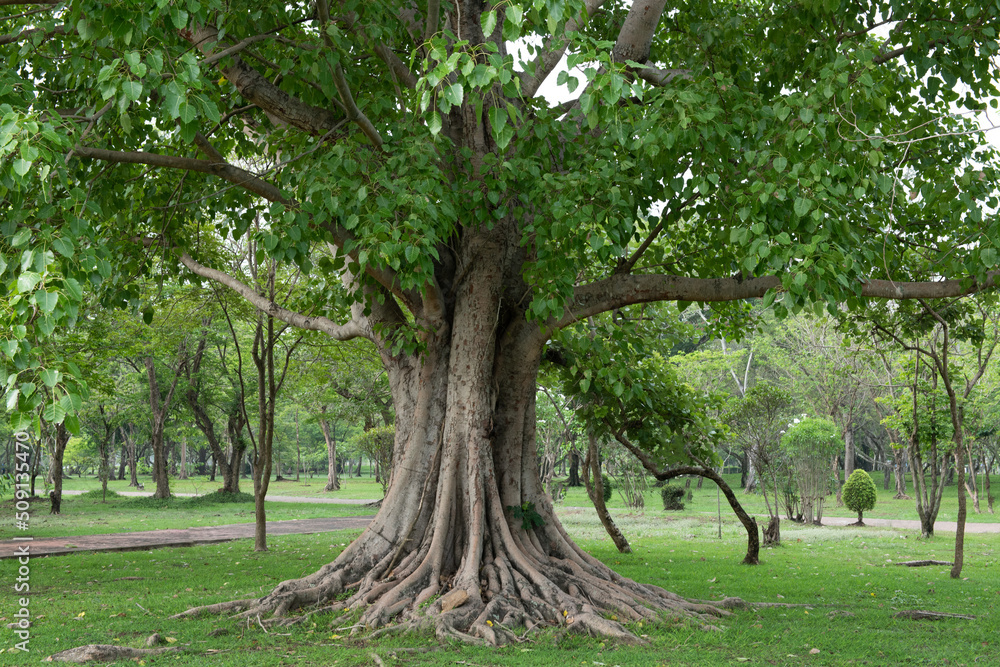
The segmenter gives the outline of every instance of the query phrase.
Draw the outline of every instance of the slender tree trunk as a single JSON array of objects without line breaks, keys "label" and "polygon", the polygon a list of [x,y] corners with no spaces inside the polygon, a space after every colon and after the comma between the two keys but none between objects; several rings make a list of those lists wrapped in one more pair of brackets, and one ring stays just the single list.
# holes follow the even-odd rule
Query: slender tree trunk
[{"label": "slender tree trunk", "polygon": [[905,465],[904,450],[901,448],[893,448],[894,473],[896,488],[896,493],[893,499],[911,499],[907,492]]},{"label": "slender tree trunk", "polygon": [[149,384],[150,398],[150,411],[151,443],[153,451],[153,479],[156,485],[156,489],[153,497],[162,499],[170,497],[169,484],[167,472],[167,453],[164,446],[164,429],[174,391],[178,385],[185,356],[186,343],[182,342],[179,347],[178,354],[178,367],[175,371],[173,381],[166,395],[162,395],[158,386],[155,365],[152,356],[147,356],[144,360]]},{"label": "slender tree trunk", "polygon": [[328,460],[328,480],[324,491],[338,491],[340,487],[339,479],[337,473],[336,436],[335,430],[336,426],[334,424],[334,431],[331,435],[331,430],[329,422],[325,417],[326,410],[326,406],[322,406],[321,411],[324,416],[320,420],[320,424],[327,448]]},{"label": "slender tree trunk", "polygon": [[52,475],[53,489],[50,494],[52,508],[51,512],[55,514],[61,514],[61,509],[63,478],[63,460],[66,446],[70,438],[70,434],[63,423],[55,424],[55,431],[53,439],[53,449],[51,455],[51,467],[50,471]]},{"label": "slender tree trunk", "polygon": [[179,467],[178,474],[178,478],[184,480],[188,479],[187,468],[187,438],[185,434],[182,438]]},{"label": "slender tree trunk", "polygon": [[[844,480],[848,479],[855,467],[855,459],[856,455],[853,422],[846,424],[843,435],[845,445],[844,456]],[[838,493],[838,505],[840,501],[840,493]]]},{"label": "slender tree trunk", "polygon": [[573,487],[578,487],[582,485],[579,473],[580,465],[580,454],[574,445],[570,452],[570,464],[569,471],[568,486]]},{"label": "slender tree trunk", "polygon": [[300,481],[300,474],[302,466],[299,426],[299,416],[298,411],[296,408],[295,417],[296,439],[297,467],[296,468],[296,482]]},{"label": "slender tree trunk", "polygon": [[[631,553],[630,545],[613,520],[608,511],[604,499],[604,493],[602,475],[600,468],[596,437],[592,433],[588,433],[589,447],[583,470],[583,480],[590,498],[605,529],[620,553]],[[593,483],[589,480],[593,473]]]}]

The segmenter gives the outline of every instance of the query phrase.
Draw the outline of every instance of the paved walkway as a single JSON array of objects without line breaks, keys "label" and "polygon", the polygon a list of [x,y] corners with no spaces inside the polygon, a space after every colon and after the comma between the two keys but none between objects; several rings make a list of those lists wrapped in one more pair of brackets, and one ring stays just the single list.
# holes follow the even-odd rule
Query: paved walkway
[{"label": "paved walkway", "polygon": [[[31,557],[63,555],[81,552],[143,550],[166,547],[177,547],[224,542],[238,539],[254,537],[255,523],[245,523],[216,526],[209,526],[184,529],[173,529],[53,538],[42,538],[31,540],[0,540],[0,559],[9,559],[23,555],[21,549],[27,545]],[[352,528],[365,528],[374,516],[311,519],[267,522],[268,536],[328,532]]]}]

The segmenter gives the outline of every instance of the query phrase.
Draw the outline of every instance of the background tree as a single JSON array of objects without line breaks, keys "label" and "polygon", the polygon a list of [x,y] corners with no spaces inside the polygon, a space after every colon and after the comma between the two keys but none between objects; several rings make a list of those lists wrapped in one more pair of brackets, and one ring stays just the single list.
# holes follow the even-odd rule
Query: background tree
[{"label": "background tree", "polygon": [[731,429],[732,436],[746,453],[749,461],[756,470],[761,480],[760,490],[763,496],[770,520],[763,533],[764,546],[780,544],[780,520],[778,503],[779,489],[786,474],[786,462],[780,448],[781,434],[790,416],[791,398],[787,391],[765,382],[758,382],[747,391],[742,399],[734,400],[724,417]]},{"label": "background tree", "polygon": [[780,437],[781,448],[789,458],[791,467],[794,472],[793,480],[796,491],[801,500],[803,519],[806,523],[821,524],[824,498],[829,494],[833,479],[829,466],[829,461],[844,445],[839,433],[840,429],[831,421],[826,419],[804,418],[793,423]]}]

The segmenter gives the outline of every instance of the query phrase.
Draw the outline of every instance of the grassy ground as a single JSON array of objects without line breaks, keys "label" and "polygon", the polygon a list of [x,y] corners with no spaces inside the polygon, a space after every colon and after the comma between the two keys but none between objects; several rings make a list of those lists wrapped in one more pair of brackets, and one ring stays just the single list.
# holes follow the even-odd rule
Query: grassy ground
[{"label": "grassy ground", "polygon": [[[868,518],[919,520],[913,500],[894,500],[895,489],[894,482],[890,491],[883,491],[880,474],[877,480],[878,499],[874,509],[863,514]],[[685,501],[684,514],[698,515],[705,513],[715,514],[717,510],[717,491],[715,483],[705,479],[702,489],[695,488],[698,480],[692,479],[693,501]],[[733,489],[744,508],[752,514],[767,514],[762,494],[745,494],[739,487],[739,474],[723,476]],[[946,487],[938,520],[943,521],[955,521],[957,517],[957,487],[953,485]],[[968,499],[967,522],[1000,522],[1000,514],[995,515],[988,512],[985,496],[981,501],[981,513],[975,513],[970,499]],[[562,504],[566,506],[586,506],[590,504],[583,487],[568,488]],[[660,490],[650,485],[644,495],[646,512],[663,513]],[[845,507],[837,507],[835,497],[829,496],[824,504],[823,516],[857,517]],[[625,510],[625,505],[619,493],[614,491],[608,506],[614,510]],[[994,475],[991,480],[994,495],[1000,495],[1000,477]],[[721,497],[722,513],[730,512],[726,499]],[[671,484],[683,486],[686,480],[674,480]],[[908,479],[907,490],[913,495],[913,486]],[[1000,504],[996,510],[1000,513]]]},{"label": "grassy ground", "polygon": [[[147,498],[110,496],[104,503],[99,490],[89,492],[82,496],[64,496],[60,515],[49,514],[49,501],[40,499],[32,502],[30,534],[35,538],[72,536],[163,529],[173,529],[241,523],[252,523],[255,519],[254,505],[251,496],[243,502],[212,502],[210,498],[173,498],[162,500]],[[265,507],[268,521],[349,516],[373,514],[375,510],[364,505],[339,505],[296,503],[270,503]],[[0,539],[7,539],[19,535],[6,517],[14,518],[14,507],[10,498],[0,504],[0,509],[5,519],[0,526]]]},{"label": "grassy ground", "polygon": [[[374,653],[387,665],[602,665],[613,666],[758,664],[763,665],[953,665],[994,664],[1000,648],[996,630],[1000,625],[1000,535],[969,535],[964,579],[950,580],[946,567],[898,568],[892,563],[910,559],[949,559],[954,544],[943,536],[925,542],[904,531],[782,525],[783,547],[764,551],[760,567],[739,566],[745,545],[740,526],[726,519],[721,540],[709,517],[619,513],[619,522],[634,547],[634,554],[621,555],[613,548],[591,510],[561,510],[564,525],[582,546],[624,575],[703,600],[735,595],[751,601],[809,604],[739,612],[717,624],[721,631],[706,631],[683,621],[631,627],[649,640],[648,646],[632,647],[545,630],[523,644],[495,649],[439,644],[427,635],[375,641],[349,633],[352,617],[317,616],[303,626],[266,632],[258,626],[219,618],[174,621],[167,617],[191,606],[262,594],[284,579],[306,575],[334,557],[358,531],[272,538],[269,553],[253,553],[250,541],[177,549],[109,554],[83,554],[31,561],[31,609],[34,616],[29,654],[0,653],[0,665],[34,665],[54,652],[92,642],[142,646],[145,638],[157,631],[185,652],[145,659],[149,666],[172,665],[357,666],[375,664]],[[12,622],[15,562],[1,561],[0,625]],[[891,618],[897,609],[921,609],[977,615],[977,620],[908,621]],[[5,629],[0,648],[9,649],[14,641]],[[148,523],[169,512],[148,511]]]}]

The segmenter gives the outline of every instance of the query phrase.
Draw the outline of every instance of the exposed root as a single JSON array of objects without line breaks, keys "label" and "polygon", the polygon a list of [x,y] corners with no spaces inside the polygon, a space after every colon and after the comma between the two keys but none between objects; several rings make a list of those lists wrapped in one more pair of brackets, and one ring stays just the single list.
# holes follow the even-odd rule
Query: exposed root
[{"label": "exposed root", "polygon": [[169,652],[181,651],[179,647],[175,647],[148,649],[142,649],[110,645],[86,645],[66,650],[49,656],[46,661],[78,663],[93,662],[111,662],[126,659],[140,659]]}]

